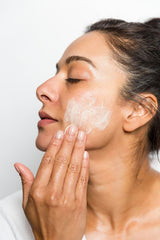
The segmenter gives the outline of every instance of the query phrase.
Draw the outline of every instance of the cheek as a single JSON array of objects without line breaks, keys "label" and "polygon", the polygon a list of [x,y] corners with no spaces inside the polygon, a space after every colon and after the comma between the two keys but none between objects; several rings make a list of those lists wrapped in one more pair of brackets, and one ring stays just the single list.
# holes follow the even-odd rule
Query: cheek
[{"label": "cheek", "polygon": [[79,129],[86,131],[88,135],[92,130],[97,129],[102,131],[103,130],[108,126],[110,120],[111,112],[108,108],[104,107],[103,102],[100,103],[102,104],[97,105],[96,102],[96,98],[95,98],[89,94],[85,94],[79,101],[74,99],[75,98],[70,99],[68,103],[64,117],[65,126],[67,127],[68,125],[72,124],[76,125]]}]

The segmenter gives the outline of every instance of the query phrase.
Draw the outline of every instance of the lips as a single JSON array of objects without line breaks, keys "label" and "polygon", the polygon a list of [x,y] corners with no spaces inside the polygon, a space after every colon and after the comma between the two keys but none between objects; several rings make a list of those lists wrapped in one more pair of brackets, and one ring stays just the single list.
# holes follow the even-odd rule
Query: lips
[{"label": "lips", "polygon": [[45,112],[41,111],[40,110],[39,115],[41,119],[38,123],[38,127],[40,128],[45,126],[49,124],[56,123],[58,120],[54,118]]}]

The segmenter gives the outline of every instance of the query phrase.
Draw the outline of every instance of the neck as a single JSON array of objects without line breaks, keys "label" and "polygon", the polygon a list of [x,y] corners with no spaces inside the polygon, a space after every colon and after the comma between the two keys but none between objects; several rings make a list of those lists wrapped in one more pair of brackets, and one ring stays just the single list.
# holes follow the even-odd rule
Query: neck
[{"label": "neck", "polygon": [[90,159],[90,175],[88,187],[88,209],[87,222],[90,222],[90,227],[96,228],[96,225],[104,225],[106,229],[106,227],[115,231],[121,231],[126,223],[132,217],[137,214],[140,210],[138,206],[142,206],[144,199],[144,192],[148,192],[150,181],[150,176],[152,175],[152,171],[150,168],[147,153],[143,153],[142,159],[135,158],[135,155],[129,153],[129,149],[124,149],[121,145],[120,147],[113,150],[101,151],[89,151]]}]

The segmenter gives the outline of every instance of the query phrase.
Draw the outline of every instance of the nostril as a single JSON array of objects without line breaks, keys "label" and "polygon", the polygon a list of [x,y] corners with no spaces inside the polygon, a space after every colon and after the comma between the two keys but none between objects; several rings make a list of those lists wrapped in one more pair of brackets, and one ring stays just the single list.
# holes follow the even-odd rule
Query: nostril
[{"label": "nostril", "polygon": [[36,93],[37,93],[37,96],[38,98],[41,102],[46,101],[57,102],[59,97],[57,93],[57,92],[54,91],[50,89],[41,89],[39,88]]},{"label": "nostril", "polygon": [[45,95],[41,95],[41,99],[44,100],[51,100]]}]

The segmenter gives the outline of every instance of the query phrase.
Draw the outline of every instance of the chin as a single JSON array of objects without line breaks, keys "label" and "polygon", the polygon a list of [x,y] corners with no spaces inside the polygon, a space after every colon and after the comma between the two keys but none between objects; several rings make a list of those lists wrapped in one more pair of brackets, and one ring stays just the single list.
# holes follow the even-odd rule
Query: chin
[{"label": "chin", "polygon": [[49,145],[51,138],[52,137],[48,138],[50,137],[45,138],[47,137],[43,137],[38,135],[35,143],[37,148],[41,151],[44,151],[44,153],[47,149]]}]

